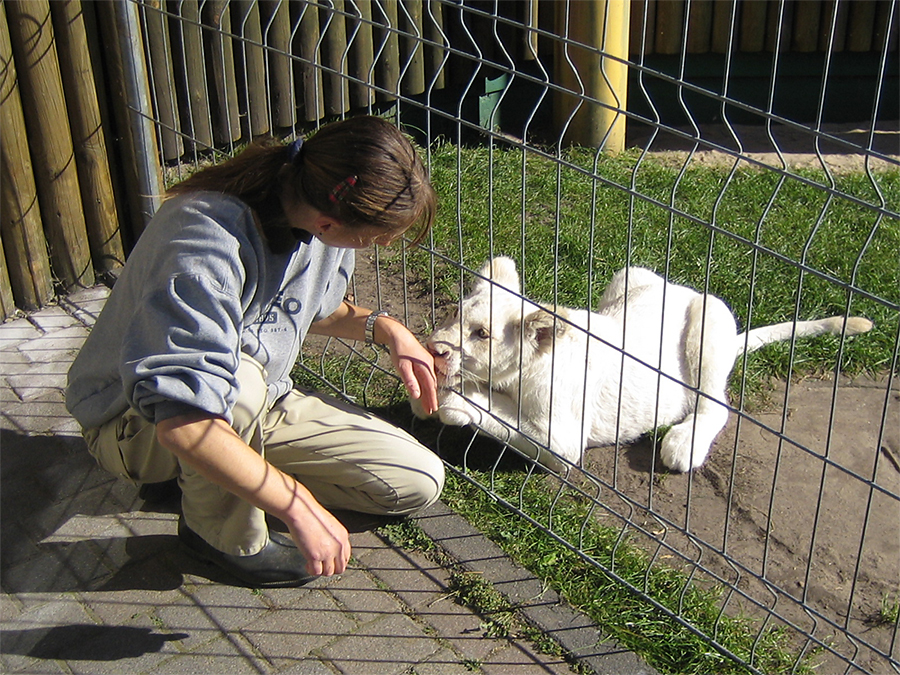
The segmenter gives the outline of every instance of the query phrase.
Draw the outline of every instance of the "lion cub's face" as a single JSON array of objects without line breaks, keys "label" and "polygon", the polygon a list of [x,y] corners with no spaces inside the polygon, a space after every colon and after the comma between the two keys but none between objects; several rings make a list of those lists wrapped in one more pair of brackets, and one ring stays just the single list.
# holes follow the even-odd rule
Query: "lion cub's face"
[{"label": "lion cub's face", "polygon": [[444,322],[428,339],[426,345],[435,357],[435,368],[441,386],[449,387],[458,386],[459,380],[488,384],[493,388],[502,387],[503,383],[517,377],[521,369],[529,366],[540,352],[552,347],[553,316],[533,302],[521,297],[519,280],[514,261],[500,256],[487,264],[479,271],[480,277],[473,286],[471,293],[462,300],[459,312]]}]

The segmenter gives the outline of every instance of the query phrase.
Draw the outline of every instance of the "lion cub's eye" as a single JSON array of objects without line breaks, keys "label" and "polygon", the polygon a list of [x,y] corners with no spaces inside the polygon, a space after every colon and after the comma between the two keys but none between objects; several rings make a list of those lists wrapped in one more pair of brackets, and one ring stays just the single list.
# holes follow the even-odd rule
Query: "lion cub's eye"
[{"label": "lion cub's eye", "polygon": [[486,327],[481,327],[475,331],[475,335],[481,339],[489,339],[491,336],[490,332]]}]

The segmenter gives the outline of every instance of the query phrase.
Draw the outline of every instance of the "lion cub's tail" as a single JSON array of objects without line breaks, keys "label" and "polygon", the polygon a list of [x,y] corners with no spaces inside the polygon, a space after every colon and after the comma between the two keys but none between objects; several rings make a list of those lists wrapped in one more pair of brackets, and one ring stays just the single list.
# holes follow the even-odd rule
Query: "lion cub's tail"
[{"label": "lion cub's tail", "polygon": [[788,340],[794,336],[799,337],[812,337],[825,334],[832,334],[839,335],[843,333],[849,336],[869,332],[874,325],[871,321],[862,317],[852,317],[834,316],[825,319],[793,322],[785,322],[757,328],[741,334],[737,338],[737,356],[754,351],[770,343]]}]

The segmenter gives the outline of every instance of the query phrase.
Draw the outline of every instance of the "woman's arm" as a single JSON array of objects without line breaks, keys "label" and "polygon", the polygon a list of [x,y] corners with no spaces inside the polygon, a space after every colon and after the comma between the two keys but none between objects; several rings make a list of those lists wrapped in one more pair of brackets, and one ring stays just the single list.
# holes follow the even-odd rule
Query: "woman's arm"
[{"label": "woman's arm", "polygon": [[[374,328],[375,343],[386,345],[389,349],[393,363],[411,397],[420,399],[427,415],[434,412],[438,409],[436,380],[433,357],[401,322],[385,314],[375,319]],[[353,340],[365,340],[365,321],[372,311],[344,301],[340,307],[330,316],[315,323],[310,328],[310,333]]]},{"label": "woman's arm", "polygon": [[157,426],[157,436],[161,444],[208,479],[249,503],[282,520],[287,526],[294,541],[306,559],[308,574],[329,576],[345,571],[352,550],[347,530],[329,511],[322,507],[307,489],[292,477],[278,470],[246,444],[224,419],[199,412],[163,420]]}]

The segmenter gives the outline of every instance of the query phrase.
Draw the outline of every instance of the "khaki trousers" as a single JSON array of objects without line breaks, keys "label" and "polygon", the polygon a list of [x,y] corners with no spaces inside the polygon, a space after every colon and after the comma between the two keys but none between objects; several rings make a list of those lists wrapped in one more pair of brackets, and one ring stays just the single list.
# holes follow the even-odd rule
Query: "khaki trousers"
[{"label": "khaki trousers", "polygon": [[[382,515],[406,515],[424,508],[438,499],[444,483],[444,466],[438,457],[405,432],[363,410],[324,395],[293,390],[269,409],[263,368],[250,357],[242,356],[238,377],[240,390],[233,414],[233,427],[246,443],[276,467],[303,483],[323,506]],[[187,525],[212,546],[231,555],[255,555],[269,541],[264,512],[209,481],[157,443],[155,426],[130,409],[98,428],[83,431],[90,452],[105,469],[135,483],[159,482],[178,477],[182,492],[182,511]]]}]

